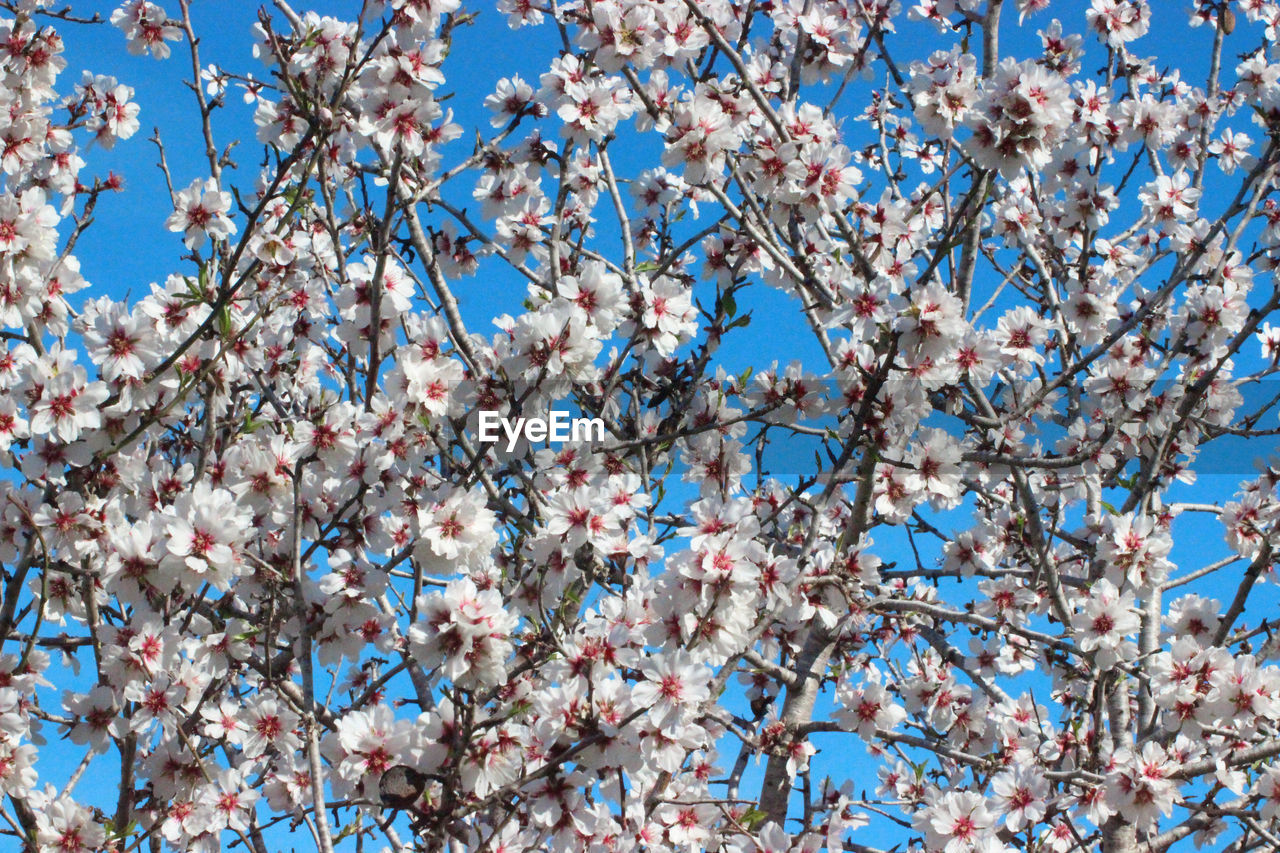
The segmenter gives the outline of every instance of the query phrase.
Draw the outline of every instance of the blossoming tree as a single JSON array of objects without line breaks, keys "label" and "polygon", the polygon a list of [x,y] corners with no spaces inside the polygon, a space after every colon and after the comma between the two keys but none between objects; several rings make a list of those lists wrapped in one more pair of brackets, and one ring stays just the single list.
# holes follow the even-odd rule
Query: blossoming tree
[{"label": "blossoming tree", "polygon": [[[200,174],[178,174],[155,141],[169,189],[171,276],[130,299],[84,280],[75,248],[95,217],[121,216],[119,178],[90,176],[82,153],[133,137],[142,121],[128,82],[90,74],[68,85],[60,29],[99,26],[92,5],[0,0],[0,452],[0,833],[4,849],[41,851],[270,849],[474,851],[1161,851],[1209,844],[1235,851],[1280,849],[1280,677],[1268,614],[1280,535],[1275,464],[1220,492],[1188,486],[1216,456],[1265,457],[1279,399],[1263,381],[1280,368],[1277,171],[1280,166],[1280,5],[1270,0],[1198,0],[1183,49],[1154,61],[1147,0],[766,0],[499,0],[496,12],[444,0],[354,0],[342,19],[276,3],[259,11],[242,69],[206,67],[189,0],[128,0],[95,35],[102,49],[147,53],[189,82]],[[551,39],[538,79],[503,78],[483,104],[450,103],[451,82],[490,58],[454,46],[475,15]],[[477,440],[479,411],[512,418],[562,408],[601,419],[605,440],[503,447]],[[777,366],[760,306],[783,301],[816,358]],[[478,328],[484,293],[515,288],[524,307]],[[749,335],[764,360],[742,373],[721,355]],[[238,91],[253,105],[256,132],[222,120]],[[130,158],[157,157],[134,138]]]}]

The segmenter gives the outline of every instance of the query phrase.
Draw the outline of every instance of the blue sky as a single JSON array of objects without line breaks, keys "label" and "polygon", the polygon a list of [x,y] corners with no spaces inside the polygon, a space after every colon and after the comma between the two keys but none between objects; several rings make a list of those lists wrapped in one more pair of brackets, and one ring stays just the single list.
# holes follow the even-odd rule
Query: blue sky
[{"label": "blue sky", "polygon": [[[191,73],[183,44],[166,63],[125,53],[123,35],[113,28],[61,24],[69,65],[59,83],[67,91],[85,69],[112,75],[133,88],[142,107],[140,133],[110,151],[90,150],[82,182],[112,170],[126,177],[125,193],[105,196],[99,203],[95,224],[81,240],[76,252],[91,288],[79,296],[138,297],[172,272],[191,272],[178,260],[183,251],[179,237],[163,228],[170,209],[154,146],[146,140],[155,126],[164,142],[175,186],[182,187],[207,174],[193,96],[182,80]],[[549,26],[510,33],[501,15],[486,7],[475,24],[456,33],[453,54],[446,64],[446,90],[457,92],[449,103],[467,132],[446,154],[446,164],[469,153],[472,125],[487,133],[489,114],[480,104],[500,77],[517,74],[534,83],[561,45]],[[823,372],[822,357],[792,300],[762,285],[739,304],[756,312],[754,325],[728,338],[718,358],[732,372],[800,359],[814,371]],[[204,62],[262,77],[266,70],[250,55],[250,31],[259,3],[240,0],[196,3],[193,12]],[[1153,32],[1134,46],[1137,53],[1182,63],[1185,79],[1201,84],[1211,35],[1207,28],[1186,30],[1185,4],[1157,1]],[[516,313],[525,292],[523,281],[489,263],[481,276],[458,283],[464,314],[472,331],[491,333],[490,318],[505,312]],[[240,138],[234,157],[240,168],[233,180],[246,187],[253,182],[260,150],[253,136],[252,111],[233,88],[215,121],[220,146]],[[1059,2],[1018,29],[1016,10],[1006,12],[1003,45],[1025,56],[1040,50],[1035,31],[1059,16],[1069,30],[1083,31],[1086,2]],[[1207,515],[1181,519],[1175,530],[1175,561],[1190,568],[1222,554],[1221,531]],[[815,761],[815,774],[852,775],[857,790],[874,788],[872,765],[856,760],[864,752],[855,737],[817,739],[823,752]],[[1221,460],[1195,486],[1176,488],[1172,498],[1207,502],[1227,498],[1241,479],[1249,477],[1249,452]],[[656,164],[652,146],[624,138],[612,150],[620,177]],[[56,782],[61,768],[72,768],[80,753],[53,741],[42,752],[41,773]],[[932,27],[904,23],[898,46],[907,45],[920,58],[941,43]],[[319,2],[303,8],[350,18],[358,2]],[[1242,20],[1227,57],[1257,43]],[[870,84],[858,83],[848,89],[843,102],[853,108],[865,97]],[[615,231],[607,204],[598,209],[602,239]],[[1095,40],[1087,36],[1086,71],[1096,67],[1101,56]],[[115,3],[85,3],[76,6],[108,16]],[[943,529],[966,526],[964,512],[947,516]],[[890,550],[906,545],[883,533],[877,539]],[[1235,586],[1223,591],[1206,582],[1205,591],[1228,599]],[[846,127],[856,140],[861,128],[850,123]],[[92,787],[82,783],[81,796],[94,794]],[[721,757],[726,766],[733,762],[731,754]],[[1256,621],[1253,609],[1244,618]]]}]

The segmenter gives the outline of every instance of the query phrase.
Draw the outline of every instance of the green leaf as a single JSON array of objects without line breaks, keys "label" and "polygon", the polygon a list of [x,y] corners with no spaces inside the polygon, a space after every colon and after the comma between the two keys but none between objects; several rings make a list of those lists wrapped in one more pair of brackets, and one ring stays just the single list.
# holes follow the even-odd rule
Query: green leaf
[{"label": "green leaf", "polygon": [[336,842],[359,832],[362,828],[362,815],[357,813],[355,820],[343,827],[341,832],[332,839]]},{"label": "green leaf", "polygon": [[734,317],[737,312],[737,305],[733,294],[730,292],[725,294],[722,300],[722,306],[726,316],[730,318]]},{"label": "green leaf", "polygon": [[763,824],[768,816],[764,811],[756,808],[749,808],[742,816],[739,821],[744,828],[750,831],[753,831]]}]

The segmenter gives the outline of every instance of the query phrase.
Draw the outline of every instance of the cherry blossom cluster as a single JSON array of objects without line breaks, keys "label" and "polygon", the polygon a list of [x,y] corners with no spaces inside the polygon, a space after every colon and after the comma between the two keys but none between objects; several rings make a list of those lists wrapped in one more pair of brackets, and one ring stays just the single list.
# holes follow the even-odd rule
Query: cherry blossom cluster
[{"label": "cherry blossom cluster", "polygon": [[[165,156],[167,275],[122,294],[86,280],[75,252],[95,220],[125,215],[122,178],[85,166],[139,155],[140,109],[127,82],[88,72],[70,83],[60,29],[105,22],[46,0],[3,0],[0,18],[0,462],[0,836],[39,853],[250,848],[524,851],[1154,851],[1212,844],[1242,852],[1280,845],[1280,647],[1271,624],[1280,533],[1280,462],[1245,470],[1277,434],[1280,223],[1280,65],[1272,47],[1280,5],[1269,0],[1200,1],[1172,25],[1146,0],[956,0],[734,3],[723,0],[498,1],[498,25],[456,0],[370,0],[335,18],[278,1],[244,26],[245,68],[222,68],[201,57],[202,2],[123,2],[98,32],[104,46],[165,61],[158,72],[190,76],[197,171]],[[481,411],[512,419],[563,407],[602,419],[604,441],[485,443],[477,427]],[[488,96],[464,105],[452,81],[477,74],[476,32],[547,47],[533,74],[495,73]],[[1194,62],[1153,43],[1171,25],[1203,54]]]}]

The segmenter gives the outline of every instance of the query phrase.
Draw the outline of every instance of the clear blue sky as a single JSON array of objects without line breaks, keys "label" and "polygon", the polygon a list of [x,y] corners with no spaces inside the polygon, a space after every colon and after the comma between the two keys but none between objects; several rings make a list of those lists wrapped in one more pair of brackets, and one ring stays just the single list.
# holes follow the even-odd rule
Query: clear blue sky
[{"label": "clear blue sky", "polygon": [[[143,130],[111,151],[89,151],[83,183],[112,169],[126,178],[126,191],[100,200],[95,225],[81,240],[76,253],[92,288],[79,296],[138,296],[172,272],[182,271],[180,238],[162,225],[170,211],[154,147],[147,140],[154,126],[162,136],[176,187],[206,175],[193,96],[182,81],[191,74],[184,46],[174,45],[174,57],[165,62],[126,54],[123,35],[115,28],[60,24],[70,65],[59,82],[66,92],[84,70],[113,75],[136,90]],[[467,132],[446,155],[446,164],[469,153],[473,125],[487,133],[489,113],[480,104],[500,77],[517,74],[534,83],[561,47],[554,30],[548,27],[509,32],[501,15],[485,5],[476,24],[457,33],[453,55],[446,64],[446,89],[457,93],[448,103]],[[757,310],[754,326],[729,339],[720,357],[732,371],[800,358],[814,371],[823,371],[821,355],[793,302],[764,286],[749,298],[739,297],[740,306]],[[193,13],[202,41],[202,61],[262,77],[266,70],[250,55],[250,31],[259,3],[240,0],[196,2]],[[1165,62],[1183,62],[1184,78],[1201,85],[1211,36],[1207,28],[1186,30],[1185,3],[1154,0],[1156,19],[1153,32],[1133,47],[1140,54],[1158,54]],[[490,263],[482,276],[458,283],[464,312],[471,330],[490,333],[489,318],[505,312],[516,313],[525,292],[523,282]],[[253,137],[252,112],[232,89],[215,125],[220,146],[238,138],[243,142],[234,155],[241,168],[233,180],[251,186],[261,150]],[[1019,30],[1014,8],[1005,14],[1004,46],[1026,56],[1039,51],[1035,32],[1057,15],[1069,30],[1084,31],[1085,1],[1060,0]],[[874,788],[873,767],[856,760],[863,752],[858,740],[850,736],[815,741],[824,751],[815,761],[815,776],[853,774],[857,790]],[[1178,489],[1175,497],[1203,501],[1224,500],[1249,473],[1248,453],[1238,457],[1216,457],[1197,487]],[[1178,522],[1174,557],[1188,567],[1222,554],[1221,533],[1216,523],[1202,516]],[[52,739],[42,751],[41,774],[55,782],[80,759],[79,750]],[[624,139],[613,150],[621,177],[656,164],[652,146]],[[900,47],[909,43],[920,58],[941,44],[931,27],[903,22],[904,36],[892,40]],[[360,3],[329,1],[309,5],[322,14],[352,17]],[[1231,48],[1241,51],[1256,41],[1243,20]],[[1095,39],[1087,36],[1087,71],[1102,61]],[[115,3],[77,3],[77,8],[109,15]],[[604,204],[598,211],[601,234],[611,233],[611,211]],[[851,86],[844,102],[854,106],[867,90],[866,84]],[[966,525],[963,512],[945,518],[944,530]],[[81,797],[99,793],[82,782]],[[846,126],[855,139],[861,128],[849,122]],[[1205,592],[1229,597],[1232,589]],[[732,754],[721,757],[725,767],[732,763]],[[1042,680],[1036,693],[1046,694]]]}]

